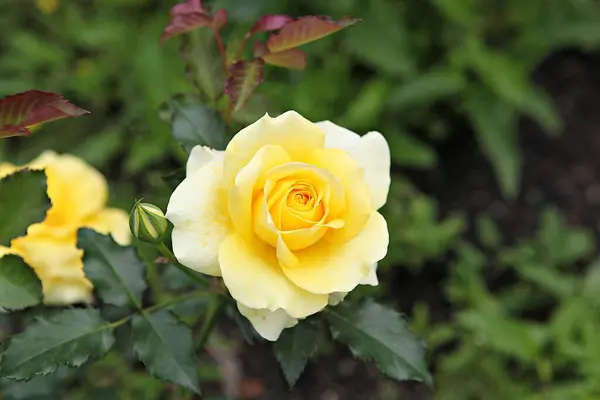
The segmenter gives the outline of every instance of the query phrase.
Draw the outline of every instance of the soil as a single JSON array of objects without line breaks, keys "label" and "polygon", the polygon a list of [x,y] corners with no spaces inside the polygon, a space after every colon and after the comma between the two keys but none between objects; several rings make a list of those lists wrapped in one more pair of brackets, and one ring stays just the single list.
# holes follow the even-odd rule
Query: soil
[{"label": "soil", "polygon": [[[505,238],[510,242],[529,236],[535,231],[539,214],[543,206],[550,204],[557,206],[566,217],[569,224],[597,230],[600,220],[600,114],[597,110],[600,94],[600,59],[574,51],[565,51],[554,55],[545,61],[534,74],[534,81],[548,92],[554,100],[565,127],[559,137],[550,137],[531,121],[521,121],[520,138],[524,161],[521,193],[513,203],[505,201],[500,194],[493,174],[486,160],[478,150],[474,137],[470,134],[451,135],[448,140],[436,146],[440,159],[440,167],[428,172],[407,171],[415,185],[438,200],[442,215],[457,210],[466,211],[470,216],[487,211],[497,222]],[[311,362],[293,390],[288,389],[269,345],[243,346],[240,353],[242,371],[241,398],[267,400],[424,400],[433,398],[432,394],[419,383],[397,383],[383,377],[374,366],[357,361],[343,348],[336,348],[332,354],[320,357],[317,364]],[[415,301],[426,301],[440,318],[450,318],[449,310],[440,285],[444,278],[444,263],[430,263],[417,273],[397,267],[387,279],[393,280],[392,293],[403,293],[395,299],[400,310],[411,310]],[[456,131],[465,132],[464,126]]]}]

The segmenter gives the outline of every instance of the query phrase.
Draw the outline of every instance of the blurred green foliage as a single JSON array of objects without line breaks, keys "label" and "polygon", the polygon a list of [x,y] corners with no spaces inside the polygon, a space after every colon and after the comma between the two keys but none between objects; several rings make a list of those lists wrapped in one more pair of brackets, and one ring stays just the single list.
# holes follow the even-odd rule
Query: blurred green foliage
[{"label": "blurred green foliage", "polygon": [[[258,95],[267,100],[270,114],[293,108],[312,120],[328,119],[361,133],[378,129],[390,141],[394,166],[427,169],[437,168],[438,158],[431,144],[450,135],[470,134],[456,130],[456,121],[468,122],[493,167],[503,193],[510,198],[519,193],[521,160],[516,127],[520,116],[531,118],[550,134],[560,133],[561,123],[548,96],[530,80],[530,73],[552,52],[569,46],[595,52],[600,44],[600,8],[596,0],[443,0],[372,1],[215,0],[207,3],[228,9],[230,21],[239,25],[229,33],[243,32],[258,16],[267,13],[353,15],[364,21],[341,34],[307,46],[308,66],[306,72],[269,68]],[[379,266],[384,273],[393,268],[426,269],[426,261],[441,260],[449,253],[455,256],[442,287],[451,307],[445,320],[434,319],[425,303],[418,303],[413,312],[413,328],[428,341],[436,374],[436,394],[441,399],[591,399],[600,397],[600,315],[597,294],[600,290],[600,261],[592,261],[594,252],[591,233],[567,227],[557,210],[545,211],[538,233],[530,239],[508,247],[490,216],[481,216],[476,220],[477,244],[466,241],[467,219],[459,214],[440,219],[435,199],[418,192],[406,179],[396,174],[385,212],[391,235],[390,255]],[[128,209],[140,195],[164,208],[171,190],[164,177],[177,169],[180,151],[170,136],[170,126],[159,119],[159,108],[170,95],[191,91],[178,52],[177,39],[158,44],[171,2],[140,0],[26,0],[0,3],[0,96],[33,88],[58,92],[93,114],[41,127],[31,138],[0,141],[0,159],[21,163],[29,160],[45,149],[72,153],[85,159],[110,177],[114,204]],[[156,399],[165,384],[130,369],[128,361],[111,356],[77,376],[63,374],[69,399],[110,397]],[[41,398],[54,390],[57,380],[40,377],[28,384],[3,382],[1,391],[7,399]],[[243,116],[249,122],[264,111],[263,106],[249,104]],[[389,301],[401,295],[384,283]],[[215,371],[208,368],[201,372],[205,379],[214,379]],[[491,287],[496,280],[509,283]],[[170,391],[167,398],[182,398]]]}]

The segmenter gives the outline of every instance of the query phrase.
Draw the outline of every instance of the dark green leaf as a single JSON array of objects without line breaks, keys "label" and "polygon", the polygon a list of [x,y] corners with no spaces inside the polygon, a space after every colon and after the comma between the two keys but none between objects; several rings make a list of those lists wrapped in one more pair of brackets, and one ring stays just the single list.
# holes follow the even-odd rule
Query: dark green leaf
[{"label": "dark green leaf", "polygon": [[345,302],[334,308],[330,309],[327,316],[333,338],[347,344],[354,355],[365,360],[373,360],[381,371],[392,378],[400,381],[405,380],[417,380],[432,385],[432,377],[428,371],[423,345],[408,329],[407,323],[400,314],[371,300],[367,300],[360,304]]},{"label": "dark green leaf", "polygon": [[2,206],[2,211],[0,214],[0,245],[9,245],[10,240],[25,234],[28,226],[34,223],[42,221],[45,217],[46,211],[51,205],[46,193],[46,177],[44,171],[35,171],[24,169],[0,179],[0,203]]},{"label": "dark green leaf", "polygon": [[275,343],[273,349],[276,357],[281,367],[285,377],[290,387],[293,387],[302,373],[309,359],[316,354],[320,341],[320,331],[318,326],[308,321],[301,321],[296,327],[284,330],[279,338]]},{"label": "dark green leaf", "polygon": [[174,137],[182,146],[189,153],[194,146],[198,145],[202,145],[221,150],[226,147],[228,140],[225,125],[217,112],[209,107],[203,105],[198,96],[189,95],[172,98],[169,103],[173,111],[172,116],[172,133]]},{"label": "dark green leaf", "polygon": [[467,115],[473,126],[482,150],[492,164],[501,189],[505,196],[512,200],[519,192],[522,159],[518,142],[515,110],[509,105],[488,93],[481,91],[472,91],[465,94],[464,103]]},{"label": "dark green leaf", "polygon": [[255,330],[249,320],[240,313],[236,305],[231,303],[226,305],[225,310],[226,314],[232,319],[234,320],[240,331],[246,343],[250,345],[263,340],[261,336]]},{"label": "dark green leaf", "polygon": [[194,356],[194,350],[192,334],[190,329],[178,321],[176,317],[167,311],[162,310],[150,314],[146,313],[135,316],[132,321],[134,345],[134,351],[150,373],[158,378],[181,385],[195,392],[200,393],[198,378],[196,367],[197,362]]},{"label": "dark green leaf", "polygon": [[91,309],[68,309],[47,317],[39,317],[21,333],[13,336],[0,365],[1,376],[16,380],[28,380],[37,375],[46,375],[55,372],[60,365],[79,367],[89,359],[96,359],[102,357],[112,347],[114,340],[110,326],[102,320],[98,311]]},{"label": "dark green leaf", "polygon": [[99,296],[105,304],[110,304],[120,307],[128,305],[139,306],[142,294],[146,288],[145,277],[145,265],[139,258],[134,248],[121,246],[115,242],[110,235],[102,235],[90,229],[80,229],[78,233],[78,247],[84,250],[83,262],[85,275],[93,284]]},{"label": "dark green leaf", "polygon": [[0,258],[0,307],[11,309],[21,309],[39,304],[42,300],[43,296],[41,283],[34,271],[19,257],[14,255],[6,255]]},{"label": "dark green leaf", "polygon": [[181,167],[178,169],[170,172],[160,177],[165,184],[169,186],[172,192],[186,177],[186,167]]},{"label": "dark green leaf", "polygon": [[15,381],[6,379],[0,380],[0,392],[5,400],[42,400],[56,398],[58,387],[63,379],[67,376],[68,372],[67,368],[59,368],[56,373],[49,375],[37,376],[29,381]]}]

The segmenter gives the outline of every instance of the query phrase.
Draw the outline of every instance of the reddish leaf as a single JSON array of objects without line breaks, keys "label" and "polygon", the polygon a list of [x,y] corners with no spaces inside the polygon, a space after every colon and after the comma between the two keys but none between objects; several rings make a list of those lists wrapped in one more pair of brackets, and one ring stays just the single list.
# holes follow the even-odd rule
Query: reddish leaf
[{"label": "reddish leaf", "polygon": [[267,47],[271,52],[278,52],[296,47],[317,40],[354,24],[360,21],[360,19],[345,17],[338,22],[334,21],[327,17],[319,16],[306,16],[285,24],[278,33],[273,34],[268,38]]},{"label": "reddish leaf", "polygon": [[203,7],[203,0],[188,0],[181,3],[177,4],[171,8],[171,15],[188,13],[193,12],[199,12],[206,13]]},{"label": "reddish leaf", "polygon": [[275,14],[270,15],[266,15],[260,18],[252,27],[249,32],[249,36],[257,33],[276,30],[280,29],[289,22],[293,21],[292,17],[285,15]]},{"label": "reddish leaf", "polygon": [[265,63],[276,66],[294,69],[304,69],[306,66],[306,54],[302,50],[296,49],[290,49],[275,53],[268,53],[261,56]]},{"label": "reddish leaf", "polygon": [[268,51],[265,44],[261,42],[255,42],[253,46],[253,53],[254,57],[260,57],[265,54],[266,54],[270,51]]},{"label": "reddish leaf", "polygon": [[161,42],[175,35],[190,31],[199,27],[212,25],[213,21],[209,14],[203,9],[202,0],[187,0],[186,2],[178,4],[172,7],[170,13],[171,18],[161,37]]},{"label": "reddish leaf", "polygon": [[36,90],[28,90],[30,91],[4,97],[0,99],[0,137],[22,136],[30,134],[28,127],[38,124],[68,117],[76,117],[89,113],[89,112],[72,104],[56,93],[45,92]]},{"label": "reddish leaf", "polygon": [[236,61],[230,68],[230,75],[225,86],[225,91],[230,97],[234,106],[234,111],[239,111],[244,105],[258,85],[263,81],[263,71],[264,61],[261,59],[256,59],[251,61]]},{"label": "reddish leaf", "polygon": [[215,14],[213,18],[213,24],[216,30],[220,30],[227,22],[227,10],[223,9],[219,9]]},{"label": "reddish leaf", "polygon": [[298,49],[290,49],[275,53],[270,53],[263,42],[259,42],[254,43],[253,52],[254,57],[261,58],[268,64],[283,67],[295,69],[304,69],[306,66],[306,54],[302,51]]}]

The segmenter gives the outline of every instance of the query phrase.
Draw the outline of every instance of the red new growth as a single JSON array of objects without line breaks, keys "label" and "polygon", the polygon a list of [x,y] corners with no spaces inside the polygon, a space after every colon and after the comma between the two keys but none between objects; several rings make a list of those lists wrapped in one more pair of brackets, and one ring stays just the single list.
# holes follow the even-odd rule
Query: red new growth
[{"label": "red new growth", "polygon": [[256,88],[263,80],[263,68],[264,62],[260,59],[256,59],[251,61],[238,61],[230,67],[230,75],[226,83],[225,89],[225,93],[230,96],[235,111],[239,111],[245,104],[248,99]]},{"label": "red new growth", "polygon": [[328,17],[320,16],[305,16],[291,22],[286,23],[278,32],[270,36],[267,41],[267,47],[270,52],[275,53],[297,47],[302,45],[322,38],[354,24],[360,21],[359,19],[346,17],[337,22]]},{"label": "red new growth", "polygon": [[76,117],[89,113],[89,112],[70,103],[58,94],[36,90],[30,90],[25,92],[4,97],[0,99],[0,138],[16,136],[25,136],[30,134],[28,127],[38,124],[68,117]]},{"label": "red new growth", "polygon": [[[186,0],[188,1],[173,6],[170,11],[170,20],[161,37],[161,42],[173,36],[190,31],[198,27],[212,25],[213,19],[203,7],[202,0]],[[222,20],[223,15],[220,15],[220,19]]]},{"label": "red new growth", "polygon": [[280,29],[289,22],[293,21],[292,17],[285,15],[272,14],[270,15],[266,15],[262,17],[253,25],[248,34],[251,35],[262,32],[271,31]]}]

